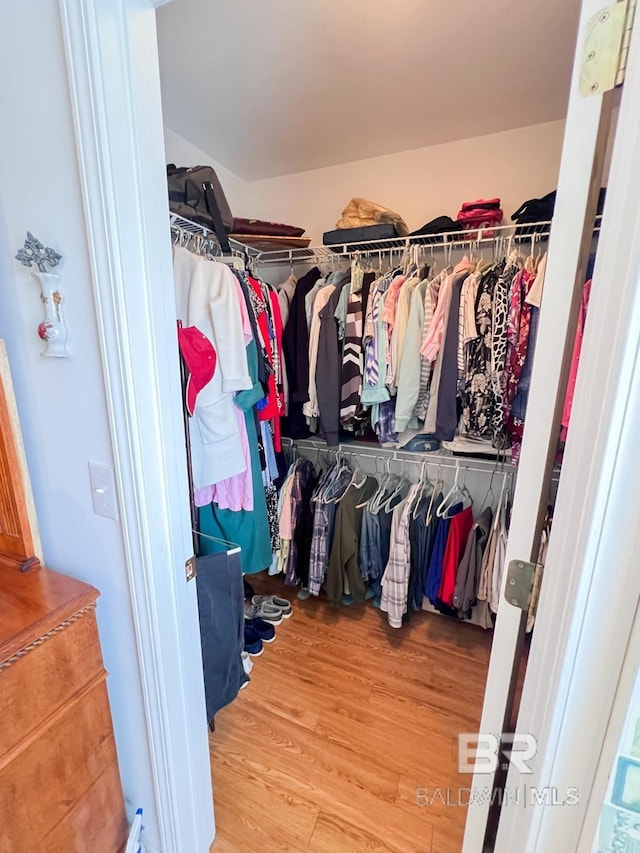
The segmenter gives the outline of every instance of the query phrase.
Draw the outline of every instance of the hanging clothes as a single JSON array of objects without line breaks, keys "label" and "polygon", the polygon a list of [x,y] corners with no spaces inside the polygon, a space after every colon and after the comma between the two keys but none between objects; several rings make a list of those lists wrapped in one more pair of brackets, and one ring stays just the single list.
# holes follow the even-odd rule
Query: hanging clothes
[{"label": "hanging clothes", "polygon": [[327,302],[320,312],[320,326],[318,346],[318,360],[316,368],[316,383],[318,398],[320,428],[328,446],[336,446],[339,442],[341,383],[341,355],[338,339],[335,311],[343,288],[349,284],[348,272],[336,285]]},{"label": "hanging clothes", "polygon": [[366,502],[377,489],[377,481],[371,477],[367,477],[361,486],[351,485],[340,500],[337,507],[335,523],[335,531],[327,571],[326,583],[328,600],[334,604],[340,604],[346,585],[354,604],[364,602],[365,588],[358,563],[359,537],[361,525],[362,509],[358,505]]},{"label": "hanging clothes", "polygon": [[[493,313],[495,288],[504,270],[504,263],[500,263],[484,273],[478,281],[472,323],[475,334],[465,343],[463,364],[464,376],[464,388],[462,397],[463,423],[463,431],[469,435],[492,438],[493,433],[493,411],[496,403],[491,380],[492,372],[492,356],[494,349],[494,320]],[[467,323],[467,333],[470,329],[470,323]]]},{"label": "hanging clothes", "polygon": [[458,421],[457,400],[458,378],[457,359],[459,327],[460,300],[462,285],[469,274],[468,267],[453,277],[451,284],[448,313],[446,318],[445,333],[442,345],[440,368],[440,377],[437,392],[437,403],[434,435],[441,440],[449,441],[454,438]]},{"label": "hanging clothes", "polygon": [[426,578],[424,592],[433,607],[437,605],[444,567],[444,561],[449,531],[453,517],[462,511],[463,503],[457,503],[449,509],[445,516],[440,519]]},{"label": "hanging clothes", "polygon": [[356,291],[352,287],[348,299],[342,360],[340,419],[342,427],[352,427],[358,415],[362,390],[363,362],[362,340],[363,332],[362,296],[361,290]]},{"label": "hanging clothes", "polygon": [[491,429],[494,447],[503,447],[505,443],[505,416],[506,370],[508,346],[507,334],[509,319],[509,298],[511,290],[511,284],[518,271],[518,267],[512,263],[507,263],[506,267],[495,283],[492,302],[492,318],[493,326],[491,360],[491,388],[493,396],[493,406],[491,416]]},{"label": "hanging clothes", "polygon": [[425,292],[428,286],[428,281],[422,281],[412,290],[411,300],[403,346],[401,350],[401,357],[398,375],[396,408],[395,413],[395,428],[400,434],[409,428],[417,429],[420,423],[415,413],[421,389],[421,363],[423,358],[420,353],[425,310]]},{"label": "hanging clothes", "polygon": [[242,318],[233,275],[226,266],[193,254],[184,248],[177,246],[174,250],[174,269],[177,315],[185,326],[195,326],[212,342],[217,354],[217,365],[213,378],[198,394],[193,418],[189,420],[193,481],[194,489],[205,488],[246,470],[246,461],[234,405],[233,392],[250,389],[252,384],[247,364],[243,333]]},{"label": "hanging clothes", "polygon": [[249,441],[254,504],[253,511],[224,509],[213,503],[199,509],[199,530],[203,534],[201,546],[203,554],[219,552],[220,546],[207,536],[232,542],[240,546],[243,572],[254,573],[269,567],[272,561],[271,537],[263,477],[263,463],[261,459],[258,441],[258,422],[256,405],[264,396],[263,387],[257,382],[258,366],[257,344],[253,339],[247,346],[246,354],[249,370],[254,382],[252,389],[235,394],[235,405],[243,411]]},{"label": "hanging clothes", "polygon": [[489,505],[480,514],[474,523],[468,537],[464,552],[457,571],[455,587],[453,597],[453,606],[459,611],[462,618],[471,618],[471,610],[477,601],[477,595],[483,558],[492,524],[493,514],[492,509]]},{"label": "hanging clothes", "polygon": [[411,517],[409,525],[409,533],[411,553],[411,563],[409,587],[409,597],[410,605],[416,610],[422,609],[428,568],[440,519],[433,513],[429,516],[429,507],[434,506],[439,506],[444,496],[440,493],[432,499],[429,495],[421,500]]},{"label": "hanging clothes", "polygon": [[285,576],[285,585],[297,585],[300,581],[301,575],[308,582],[308,570],[311,539],[308,534],[306,543],[298,531],[298,527],[302,525],[306,534],[310,526],[309,520],[311,516],[310,503],[311,494],[315,481],[313,465],[307,460],[299,459],[295,462],[290,478],[287,507],[288,513],[287,519],[288,529],[285,534],[289,541],[289,546],[283,569]]},{"label": "hanging clothes", "polygon": [[473,526],[473,514],[470,505],[454,515],[450,523],[442,566],[442,576],[437,598],[439,603],[449,608],[453,607],[453,599],[458,568],[464,553],[468,538]]},{"label": "hanging clothes", "polygon": [[[314,505],[313,528],[309,566],[309,581],[308,588],[310,593],[317,596],[325,579],[334,536],[337,505],[336,500],[326,501],[314,495]],[[327,477],[322,480],[319,487],[331,481],[334,492],[339,499],[350,483],[352,474],[348,468],[335,468],[327,472]]]},{"label": "hanging clothes", "polygon": [[294,438],[303,438],[308,436],[308,427],[301,408],[308,398],[309,374],[309,331],[306,318],[305,301],[306,296],[321,276],[320,270],[315,267],[298,280],[289,307],[289,314],[283,335],[283,347],[289,386],[289,410],[286,430],[288,435]]},{"label": "hanging clothes", "polygon": [[381,582],[382,590],[380,609],[387,614],[388,622],[391,627],[398,628],[402,627],[402,617],[407,612],[410,570],[410,538],[409,534],[410,516],[415,495],[420,486],[415,483],[410,489],[406,498],[394,508],[393,513],[390,543],[389,559]]}]

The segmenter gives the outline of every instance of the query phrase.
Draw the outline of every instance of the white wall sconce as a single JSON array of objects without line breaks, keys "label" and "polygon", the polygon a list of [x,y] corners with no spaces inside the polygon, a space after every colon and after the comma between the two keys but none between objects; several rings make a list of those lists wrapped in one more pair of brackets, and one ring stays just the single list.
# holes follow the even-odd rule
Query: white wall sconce
[{"label": "white wall sconce", "polygon": [[45,247],[30,231],[27,235],[23,248],[19,250],[15,258],[27,267],[37,266],[39,272],[32,272],[32,276],[40,286],[40,298],[44,306],[45,318],[38,326],[37,331],[40,338],[45,342],[46,346],[41,355],[45,357],[58,358],[70,357],[66,347],[68,334],[63,314],[63,295],[59,287],[59,276],[47,271],[47,265],[54,268],[63,257],[49,247]]}]

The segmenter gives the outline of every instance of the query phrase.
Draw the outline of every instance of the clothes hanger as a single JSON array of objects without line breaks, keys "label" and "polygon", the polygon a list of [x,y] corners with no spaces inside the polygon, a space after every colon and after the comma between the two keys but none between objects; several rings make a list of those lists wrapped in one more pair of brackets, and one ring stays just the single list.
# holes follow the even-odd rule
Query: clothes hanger
[{"label": "clothes hanger", "polygon": [[[481,513],[485,507],[490,505],[492,508],[495,501],[495,495],[493,491],[493,483],[495,475],[498,473],[497,466],[492,470],[489,486],[480,507],[479,513]],[[487,501],[491,494],[491,504],[487,504]]]},{"label": "clothes hanger", "polygon": [[390,471],[390,466],[391,458],[387,457],[385,461],[383,457],[383,460],[386,464],[386,472],[384,472],[379,484],[378,488],[370,500],[370,511],[375,514],[381,509],[387,494],[387,490],[393,480],[395,483],[395,476],[397,476]]},{"label": "clothes hanger", "polygon": [[466,476],[467,468],[464,469],[464,476],[465,480],[461,488],[458,484],[460,472],[460,463],[456,464],[456,472],[453,486],[445,498],[441,502],[436,511],[436,515],[442,519],[445,515],[457,501],[455,500],[459,495],[462,497],[463,509],[466,498],[470,501],[469,506],[473,503],[471,496],[466,486]]},{"label": "clothes hanger", "polygon": [[404,475],[404,460],[400,460],[401,464],[401,471],[399,479],[395,487],[392,491],[383,505],[385,511],[390,512],[392,508],[391,504],[395,499],[396,497],[403,496],[406,492],[406,488],[409,482]]},{"label": "clothes hanger", "polygon": [[425,521],[426,526],[429,526],[432,520],[432,514],[434,507],[434,503],[436,496],[443,485],[443,481],[441,477],[442,471],[442,465],[439,465],[436,476],[436,479],[433,485],[430,502],[428,506]]},{"label": "clothes hanger", "polygon": [[420,470],[420,473],[418,482],[419,488],[416,494],[412,512],[412,518],[416,519],[420,502],[425,495],[426,497],[426,491],[431,485],[427,473],[427,464],[426,459],[423,459]]},{"label": "clothes hanger", "polygon": [[339,448],[336,452],[336,460],[333,471],[333,475],[321,499],[325,503],[336,503],[343,494],[351,483],[353,477],[345,488],[344,484],[344,480],[340,477],[347,472],[351,475],[353,475],[353,471],[352,467],[344,456],[342,451]]},{"label": "clothes hanger", "polygon": [[[378,468],[378,461],[382,458],[376,455],[375,458],[375,471],[373,475],[378,483],[379,488],[379,484],[378,475],[379,475]],[[367,500],[363,502],[355,505],[357,509],[361,509],[367,507],[371,503],[372,495]]]}]

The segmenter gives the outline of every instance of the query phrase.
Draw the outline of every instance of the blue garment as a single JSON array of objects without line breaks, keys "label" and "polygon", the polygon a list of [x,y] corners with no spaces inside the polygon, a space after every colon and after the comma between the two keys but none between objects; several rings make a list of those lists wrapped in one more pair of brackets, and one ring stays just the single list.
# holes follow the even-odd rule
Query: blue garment
[{"label": "blue garment", "polygon": [[359,565],[362,578],[366,582],[380,575],[381,558],[380,545],[380,529],[377,514],[373,513],[366,507],[362,514],[360,543],[359,550]]},{"label": "blue garment", "polygon": [[530,328],[525,359],[518,385],[517,391],[512,402],[512,406],[511,410],[513,417],[525,421],[532,372],[538,329],[540,308],[532,305],[530,315]]},{"label": "blue garment", "polygon": [[398,440],[398,435],[395,431],[395,414],[396,398],[392,397],[391,399],[380,404],[378,408],[377,421],[374,425],[381,444],[386,443],[396,443]]},{"label": "blue garment", "polygon": [[[414,610],[421,610],[429,564],[434,543],[440,520],[433,512],[430,524],[426,524],[427,511],[431,502],[431,496],[427,495],[420,501],[414,518],[412,513],[409,525],[410,557],[409,603]],[[437,507],[444,497],[440,494],[434,498],[433,505]]]},{"label": "blue garment", "polygon": [[440,518],[433,547],[424,589],[425,596],[429,599],[430,602],[435,608],[442,579],[443,563],[447,540],[452,517],[461,511],[463,507],[463,503],[458,503],[453,506],[444,518]]}]

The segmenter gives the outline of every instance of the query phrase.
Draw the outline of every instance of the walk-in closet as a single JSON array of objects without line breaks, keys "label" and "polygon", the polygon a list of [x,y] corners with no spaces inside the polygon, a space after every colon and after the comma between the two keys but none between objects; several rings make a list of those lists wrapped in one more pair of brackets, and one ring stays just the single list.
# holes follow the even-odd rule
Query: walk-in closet
[{"label": "walk-in closet", "polygon": [[[480,787],[470,753],[479,732],[514,733],[532,637],[538,630],[537,611],[556,522],[556,500],[572,428],[583,345],[595,296],[591,287],[606,196],[608,133],[587,135],[601,165],[583,180],[562,156],[580,15],[580,2],[394,3],[365,0],[319,3],[175,0],[156,11],[182,396],[216,825],[215,851],[379,851],[459,853],[474,835],[495,841],[508,763],[494,767]],[[570,228],[573,201],[580,224]]]}]

